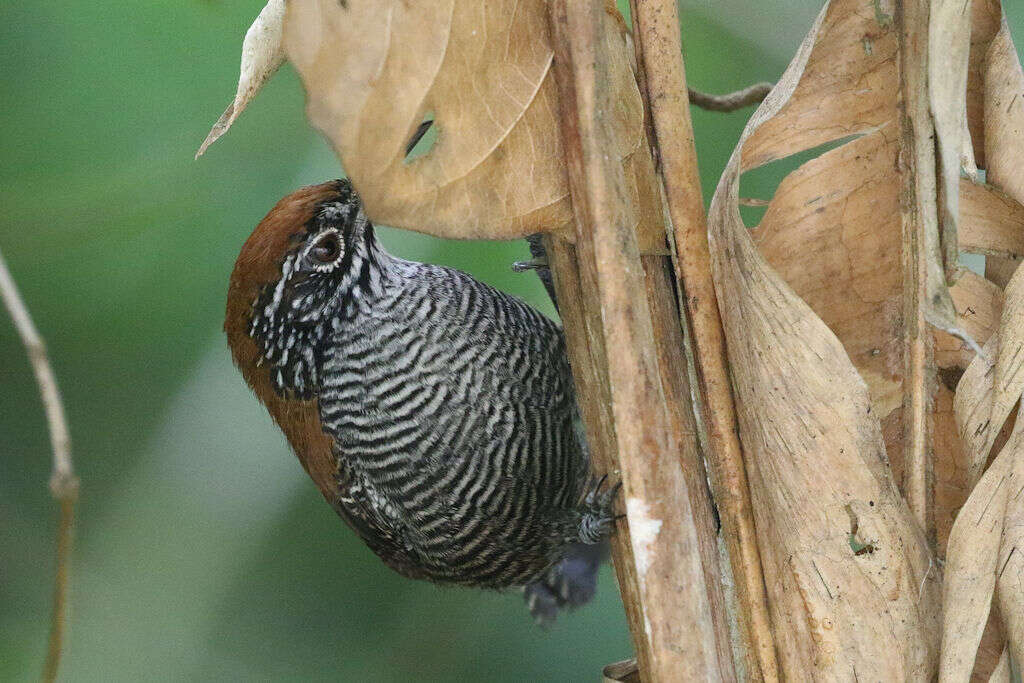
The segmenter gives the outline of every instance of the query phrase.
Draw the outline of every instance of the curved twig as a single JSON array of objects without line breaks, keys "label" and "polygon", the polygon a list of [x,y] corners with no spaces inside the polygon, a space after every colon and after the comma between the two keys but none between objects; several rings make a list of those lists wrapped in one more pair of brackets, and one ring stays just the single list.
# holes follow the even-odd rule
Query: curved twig
[{"label": "curved twig", "polygon": [[723,112],[731,112],[749,106],[757,104],[764,100],[775,84],[767,82],[762,82],[737,91],[721,95],[707,94],[688,87],[689,101],[691,105],[710,111]]}]

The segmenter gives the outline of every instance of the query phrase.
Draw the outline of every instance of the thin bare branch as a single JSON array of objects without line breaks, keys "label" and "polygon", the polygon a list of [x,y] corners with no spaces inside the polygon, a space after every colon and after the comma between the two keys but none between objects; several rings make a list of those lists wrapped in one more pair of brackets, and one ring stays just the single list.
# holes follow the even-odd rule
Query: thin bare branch
[{"label": "thin bare branch", "polygon": [[767,82],[761,82],[736,91],[720,95],[710,94],[688,88],[689,100],[691,105],[710,111],[721,112],[731,112],[749,106],[757,104],[764,100],[772,88],[774,84]]},{"label": "thin bare branch", "polygon": [[78,491],[78,479],[74,474],[69,433],[59,390],[43,341],[35,327],[13,279],[0,252],[0,296],[25,346],[40,390],[49,428],[53,454],[53,467],[49,484],[52,495],[60,505],[57,545],[57,566],[54,587],[54,596],[48,652],[43,675],[45,681],[56,680],[66,627],[66,608],[75,503]]}]

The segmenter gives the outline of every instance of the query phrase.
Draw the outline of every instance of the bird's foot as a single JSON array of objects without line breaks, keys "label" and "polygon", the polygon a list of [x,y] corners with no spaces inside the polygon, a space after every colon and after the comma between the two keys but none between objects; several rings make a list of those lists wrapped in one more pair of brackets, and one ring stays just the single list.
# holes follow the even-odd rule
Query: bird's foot
[{"label": "bird's foot", "polygon": [[586,544],[597,544],[612,533],[616,521],[625,515],[615,515],[614,508],[615,500],[622,487],[621,480],[609,488],[604,486],[607,480],[607,474],[592,478],[578,509],[580,514],[578,537],[579,541]]}]

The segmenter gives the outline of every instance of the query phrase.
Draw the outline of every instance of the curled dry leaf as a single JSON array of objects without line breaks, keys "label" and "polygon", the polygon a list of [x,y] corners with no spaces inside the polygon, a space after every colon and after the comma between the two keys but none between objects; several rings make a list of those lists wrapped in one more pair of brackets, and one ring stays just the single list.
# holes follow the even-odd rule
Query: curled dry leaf
[{"label": "curled dry leaf", "polygon": [[[977,481],[1007,420],[1024,390],[1024,285],[1024,271],[1019,271],[1011,279],[1006,289],[998,339],[994,336],[986,345],[986,358],[976,358],[968,368],[957,391],[955,402],[960,433],[968,455],[969,480],[972,484]],[[987,358],[995,358],[993,366]]]},{"label": "curled dry leaf", "polygon": [[1024,146],[1024,74],[1008,26],[1004,20],[998,33],[992,41],[988,51],[985,67],[984,126],[985,136],[987,181],[1019,202],[1024,202],[1024,176],[1021,172],[1021,154]]},{"label": "curled dry leaf", "polygon": [[959,232],[960,248],[966,252],[1006,258],[1019,262],[1024,255],[1024,205],[994,186],[964,178],[960,182],[960,192],[959,209],[960,213]]},{"label": "curled dry leaf", "polygon": [[[890,5],[879,3],[877,13],[868,7],[848,12],[831,11],[795,90],[782,109],[753,132],[744,145],[741,164],[744,170],[835,140],[855,139],[805,164],[783,180],[760,224],[752,231],[760,252],[794,290],[835,333],[869,388],[873,411],[879,418],[897,483],[904,482],[907,426],[902,398],[909,381],[904,357],[905,315],[901,269],[901,174],[905,172],[897,139],[898,43]],[[932,400],[926,404],[931,412],[936,546],[942,553],[951,526],[980,472],[964,450],[953,414],[953,392],[961,375],[976,354],[971,347],[952,335],[935,329],[933,353],[937,373]],[[960,228],[965,247],[972,251],[1010,256],[1023,246],[1020,204],[997,189],[965,178],[960,180]],[[963,272],[950,290],[957,326],[971,339],[986,341],[998,325],[1004,295],[998,286],[970,272]],[[979,0],[974,6],[977,40],[972,40],[972,54],[986,52],[993,39],[991,2]],[[981,68],[975,59],[972,74]]]},{"label": "curled dry leaf", "polygon": [[985,167],[984,104],[984,84],[987,53],[992,40],[1000,29],[1002,13],[1000,0],[974,0],[970,3],[971,19],[970,50],[968,61],[968,73],[966,107],[970,141],[973,147],[974,156],[978,165]]},{"label": "curled dry leaf", "polygon": [[[1001,258],[987,258],[986,275],[1006,288],[999,330],[986,344],[986,357],[973,360],[956,389],[955,408],[972,481],[981,478],[956,520],[947,555],[947,577],[942,664],[943,680],[962,680],[969,671],[994,594],[1011,654],[1018,659],[1024,655],[1024,567],[1019,558],[1024,541],[1024,421],[1013,417],[1024,389],[1024,373],[1021,368],[1024,357],[1024,273],[1017,268],[1021,233],[1019,202],[1024,198],[1024,185],[1019,160],[1024,153],[1024,109],[1017,103],[1024,88],[1024,76],[1004,19],[997,34],[990,39],[976,69],[983,75],[983,120],[971,125],[983,131],[985,166],[990,187],[961,185],[962,202],[977,202],[977,210],[961,211],[961,219],[970,214],[985,215],[972,228],[976,233],[971,240],[980,252]],[[978,1],[975,16],[990,14],[995,3]],[[992,677],[1008,679],[1006,654]],[[985,472],[985,464],[994,455],[994,459]]]},{"label": "curled dry leaf", "polygon": [[239,81],[235,97],[215,124],[196,153],[195,159],[204,154],[208,147],[226,132],[270,77],[274,74],[284,61],[284,54],[281,43],[283,22],[285,10],[285,0],[270,0],[265,6],[247,32],[243,41]]},{"label": "curled dry leaf", "polygon": [[[757,232],[761,252],[838,336],[867,383],[885,430],[888,454],[900,472],[903,455],[902,397],[904,376],[903,350],[899,332],[903,318],[903,286],[901,274],[900,156],[897,125],[898,73],[898,42],[890,3],[832,13],[792,95],[781,111],[754,131],[744,145],[742,164],[743,171],[828,142],[858,136],[863,138],[820,157],[792,174],[779,189]],[[964,317],[980,307],[969,297],[989,295],[975,286],[962,290],[952,313],[933,310],[929,318],[972,339],[973,325]],[[964,342],[951,338],[945,345],[960,349]],[[932,280],[943,290],[937,265]],[[951,441],[939,445],[950,450],[957,446]],[[839,239],[829,237],[839,224]]]},{"label": "curled dry leaf", "polygon": [[[484,3],[461,0],[415,3],[392,0],[289,0],[285,28],[285,50],[306,86],[308,118],[329,138],[374,221],[448,237],[469,238],[510,238],[563,227],[572,219],[547,21],[547,3],[542,0],[496,0]],[[626,160],[634,192],[650,183],[635,181],[630,159],[644,146],[643,112],[621,18],[612,6],[605,23],[612,110],[605,113],[617,139],[616,157]],[[429,152],[414,159],[406,159],[406,142],[428,114],[435,122],[437,137]],[[659,216],[640,225],[642,250],[664,250],[664,230]]]},{"label": "curled dry leaf", "polygon": [[[738,407],[776,642],[785,679],[928,680],[935,673],[938,633],[938,570],[921,532],[896,488],[886,458],[878,410],[873,411],[872,398],[881,405],[899,405],[876,339],[891,337],[892,320],[872,316],[899,294],[898,268],[891,263],[873,264],[864,255],[880,256],[899,227],[888,234],[877,222],[899,220],[898,183],[886,183],[884,168],[895,168],[895,37],[868,2],[840,1],[827,5],[776,88],[752,117],[717,189],[708,220],[715,277]],[[783,182],[757,235],[765,256],[757,248],[738,215],[738,188],[740,171],[841,137],[862,137],[811,162]],[[811,300],[817,296],[820,304],[844,292],[848,305],[831,311],[834,325],[846,330],[848,349],[764,258],[774,253]],[[856,353],[876,375],[867,385],[849,358]],[[813,244],[813,255],[788,248],[798,264],[782,257],[788,246]]]},{"label": "curled dry leaf", "polygon": [[1007,495],[1003,533],[995,569],[997,579],[996,594],[998,605],[1010,651],[1017,662],[1024,662],[1024,448],[1018,444],[1012,451],[1014,459],[1011,470],[1007,478]]},{"label": "curled dry leaf", "polygon": [[[981,123],[984,136],[987,181],[1020,202],[1024,202],[1024,174],[1020,173],[1021,136],[1024,129],[1024,104],[1021,100],[1021,84],[1024,79],[1018,57],[1006,21],[998,22],[999,30],[989,42],[980,70],[984,87],[982,101],[984,119]],[[1019,261],[1011,259],[986,258],[986,276],[1003,287],[1014,272]]]},{"label": "curled dry leaf", "polygon": [[[978,483],[958,515],[949,538],[945,570],[943,630],[940,681],[963,681],[970,677],[989,611],[996,582],[996,568],[1002,536],[1012,468],[1017,453],[1024,445],[1021,440],[1024,430],[1016,429],[1009,442]],[[985,358],[978,357],[974,363],[985,364]]]}]

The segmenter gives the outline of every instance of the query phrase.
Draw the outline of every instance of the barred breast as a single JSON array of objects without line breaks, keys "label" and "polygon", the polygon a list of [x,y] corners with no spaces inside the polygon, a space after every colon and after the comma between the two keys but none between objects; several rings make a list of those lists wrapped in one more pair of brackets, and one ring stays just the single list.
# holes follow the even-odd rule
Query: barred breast
[{"label": "barred breast", "polygon": [[588,466],[574,430],[575,401],[560,328],[554,323],[522,302],[454,270],[395,259],[372,298],[355,296],[345,316],[335,322],[321,355],[319,408],[324,429],[333,437],[339,465],[339,511],[352,520],[369,545],[390,565],[406,575],[486,587],[505,587],[529,583],[559,558],[568,541],[578,537],[578,514],[574,513],[587,479]]}]

